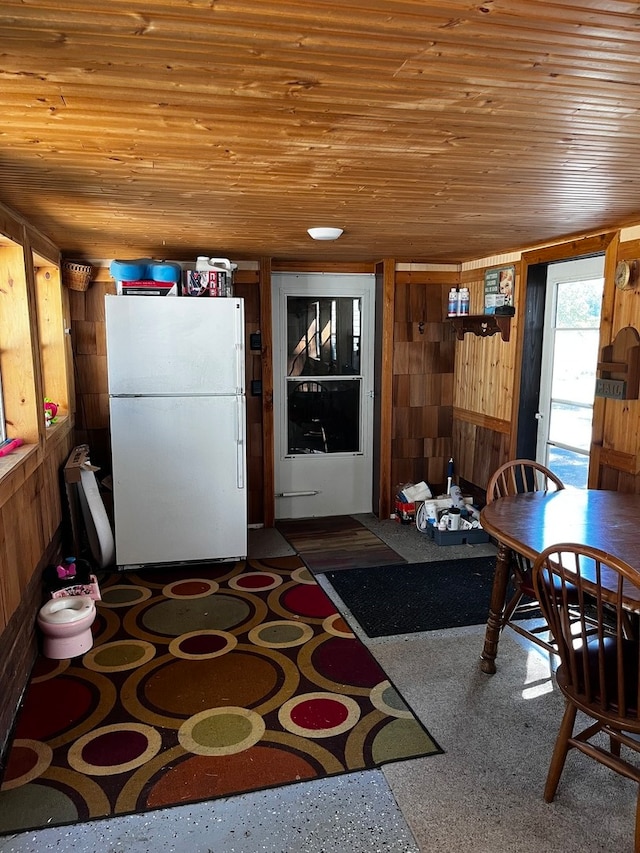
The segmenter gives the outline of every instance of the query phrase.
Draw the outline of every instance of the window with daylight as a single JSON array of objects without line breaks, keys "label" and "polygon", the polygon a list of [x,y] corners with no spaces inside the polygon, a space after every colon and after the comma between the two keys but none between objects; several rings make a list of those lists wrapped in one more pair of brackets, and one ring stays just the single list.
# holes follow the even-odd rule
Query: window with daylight
[{"label": "window with daylight", "polygon": [[[27,251],[24,247],[0,233],[0,399],[0,436],[2,440],[20,439],[25,447],[0,457],[0,475],[10,470],[34,445],[38,445],[53,432],[46,427],[53,420],[58,423],[67,418],[69,406],[67,343],[63,313],[63,294],[58,264]],[[55,404],[57,417],[51,417],[51,407],[47,410],[46,399]]]}]

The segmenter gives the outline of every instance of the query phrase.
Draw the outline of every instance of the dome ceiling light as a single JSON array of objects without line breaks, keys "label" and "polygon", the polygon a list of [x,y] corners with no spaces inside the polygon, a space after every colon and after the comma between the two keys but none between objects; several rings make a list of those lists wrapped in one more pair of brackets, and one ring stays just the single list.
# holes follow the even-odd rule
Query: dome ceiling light
[{"label": "dome ceiling light", "polygon": [[342,234],[344,229],[333,227],[315,227],[307,229],[309,235],[315,240],[337,240]]}]

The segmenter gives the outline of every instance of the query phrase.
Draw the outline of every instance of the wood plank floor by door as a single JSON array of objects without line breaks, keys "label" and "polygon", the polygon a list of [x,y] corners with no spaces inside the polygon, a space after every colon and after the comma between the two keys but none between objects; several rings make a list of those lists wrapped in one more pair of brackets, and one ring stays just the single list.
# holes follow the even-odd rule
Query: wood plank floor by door
[{"label": "wood plank floor by door", "polygon": [[349,516],[331,516],[329,517],[277,521],[277,528],[296,550],[310,570],[317,573],[360,567],[406,563],[405,559],[357,520]]}]

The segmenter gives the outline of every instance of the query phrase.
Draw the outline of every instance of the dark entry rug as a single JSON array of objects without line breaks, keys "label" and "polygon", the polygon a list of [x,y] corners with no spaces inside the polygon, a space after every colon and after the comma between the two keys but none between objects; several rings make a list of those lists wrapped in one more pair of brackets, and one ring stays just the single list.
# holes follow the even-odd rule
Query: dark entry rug
[{"label": "dark entry rug", "polygon": [[483,624],[487,621],[496,557],[477,557],[460,559],[354,569],[348,572],[327,572],[326,576],[344,603],[369,637],[375,637],[418,632],[454,627]]},{"label": "dark entry rug", "polygon": [[276,559],[204,564],[111,575],[102,583],[92,651],[70,661],[38,660],[19,715],[0,797],[0,834],[172,806],[346,773],[442,751],[404,702],[372,656],[355,636],[297,556]]},{"label": "dark entry rug", "polygon": [[301,557],[312,572],[317,573],[360,567],[405,563],[403,558],[360,522],[349,516],[330,516],[332,517],[287,520],[277,521],[277,528]]}]

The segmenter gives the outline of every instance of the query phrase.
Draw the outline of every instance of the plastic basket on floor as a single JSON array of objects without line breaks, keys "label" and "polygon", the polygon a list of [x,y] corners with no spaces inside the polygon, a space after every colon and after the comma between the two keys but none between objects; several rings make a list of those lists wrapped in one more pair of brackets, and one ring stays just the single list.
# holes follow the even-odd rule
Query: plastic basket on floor
[{"label": "plastic basket on floor", "polygon": [[86,291],[90,285],[93,271],[92,265],[70,261],[64,261],[62,264],[62,278],[63,284],[71,290],[82,291]]}]

